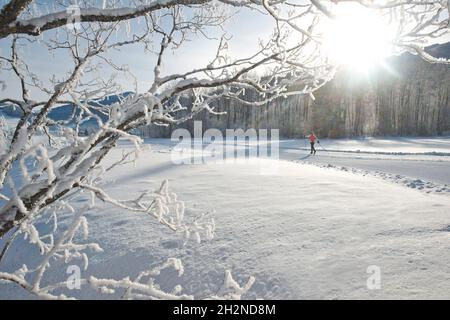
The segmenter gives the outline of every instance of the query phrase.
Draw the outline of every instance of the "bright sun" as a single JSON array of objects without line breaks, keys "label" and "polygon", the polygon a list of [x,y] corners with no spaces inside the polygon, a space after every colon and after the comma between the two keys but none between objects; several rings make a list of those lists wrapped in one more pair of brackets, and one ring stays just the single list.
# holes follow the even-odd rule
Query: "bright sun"
[{"label": "bright sun", "polygon": [[363,71],[367,70],[393,53],[391,42],[396,31],[381,17],[377,15],[371,10],[355,4],[341,4],[337,6],[335,11],[336,19],[328,21],[324,27],[324,46],[330,59],[337,63],[348,67],[357,71]]}]

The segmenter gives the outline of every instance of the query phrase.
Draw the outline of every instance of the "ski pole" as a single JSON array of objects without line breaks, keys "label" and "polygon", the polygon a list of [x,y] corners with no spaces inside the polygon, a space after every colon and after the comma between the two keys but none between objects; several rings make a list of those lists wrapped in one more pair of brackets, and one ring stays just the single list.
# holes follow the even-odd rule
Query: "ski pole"
[{"label": "ski pole", "polygon": [[318,143],[321,147],[323,150],[327,152],[327,151],[320,143],[319,141]]}]

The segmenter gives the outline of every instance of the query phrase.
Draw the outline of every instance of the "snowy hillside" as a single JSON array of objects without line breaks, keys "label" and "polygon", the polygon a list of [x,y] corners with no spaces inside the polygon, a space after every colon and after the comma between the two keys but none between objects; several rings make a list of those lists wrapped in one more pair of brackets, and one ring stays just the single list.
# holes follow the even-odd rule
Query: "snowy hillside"
[{"label": "snowy hillside", "polygon": [[[114,95],[110,95],[100,99],[93,99],[88,102],[89,110],[103,121],[107,120],[109,116],[109,107],[131,95],[133,93],[128,91],[121,94]],[[73,105],[61,105],[56,107],[50,111],[48,117],[55,121],[67,121],[69,126],[74,126],[77,117],[80,117],[80,110],[75,110]],[[17,122],[22,115],[21,109],[13,105],[0,105],[0,116]],[[91,118],[84,114],[81,118],[84,121],[80,124],[83,129],[90,129],[98,127],[98,125],[95,119]]]}]

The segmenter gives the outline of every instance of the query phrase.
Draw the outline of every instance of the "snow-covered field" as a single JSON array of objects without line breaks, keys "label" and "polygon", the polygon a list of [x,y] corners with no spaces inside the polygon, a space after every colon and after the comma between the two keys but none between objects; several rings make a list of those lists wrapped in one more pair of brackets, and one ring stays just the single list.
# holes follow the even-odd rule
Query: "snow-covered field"
[{"label": "snow-covered field", "polygon": [[[162,287],[169,289],[180,282],[185,292],[201,298],[215,293],[222,283],[224,270],[230,270],[241,284],[251,276],[256,276],[256,283],[243,298],[282,299],[313,299],[450,298],[450,189],[443,189],[450,170],[450,138],[431,139],[404,139],[321,141],[325,151],[319,147],[316,157],[309,157],[302,141],[281,141],[280,161],[265,160],[255,163],[226,162],[222,164],[174,165],[171,159],[171,142],[167,140],[148,140],[153,149],[143,151],[134,168],[132,164],[117,168],[105,177],[104,187],[115,198],[131,198],[140,191],[150,188],[156,189],[165,178],[169,180],[171,189],[185,202],[187,219],[193,219],[201,213],[207,213],[215,219],[216,232],[215,239],[198,243],[182,239],[144,214],[128,212],[100,203],[98,208],[88,214],[91,239],[102,245],[105,252],[93,255],[86,274],[116,277],[134,276],[146,267],[160,264],[170,257],[180,258],[184,262],[185,274],[179,278],[164,272],[158,279]],[[13,270],[24,257],[34,259],[38,253],[27,251],[27,241],[18,241],[10,250],[0,270]],[[21,289],[9,284],[0,284],[0,299],[28,297]],[[369,266],[378,266],[381,272],[381,288],[373,290],[367,288]],[[396,179],[418,180],[422,174],[425,188],[413,187]],[[112,152],[107,161],[113,163],[129,145],[124,144]],[[100,298],[97,293],[89,289],[71,294],[85,298]],[[379,162],[380,169],[360,168],[362,161]],[[277,166],[277,173],[261,174],[261,166]],[[418,169],[407,176],[403,170],[412,162]],[[51,276],[64,280],[66,270],[62,268]],[[441,171],[441,180],[433,179],[435,166]],[[80,205],[89,200],[81,198]]]},{"label": "snow-covered field", "polygon": [[[400,154],[429,153],[445,153],[450,154],[450,137],[441,137],[437,138],[429,137],[393,137],[375,138],[367,137],[369,138],[349,139],[322,139],[321,142],[328,151],[344,151],[359,152],[386,153]],[[281,145],[303,147],[304,145],[304,141],[296,140],[283,140]]]},{"label": "snow-covered field", "polygon": [[441,137],[439,138],[373,138],[349,140],[323,140],[320,145],[316,146],[318,153],[313,157],[306,152],[302,152],[303,147],[300,141],[281,141],[280,146],[280,158],[288,160],[301,161],[314,164],[323,167],[336,167],[341,170],[350,171],[361,174],[369,174],[414,188],[423,189],[429,192],[450,192],[450,137]]}]

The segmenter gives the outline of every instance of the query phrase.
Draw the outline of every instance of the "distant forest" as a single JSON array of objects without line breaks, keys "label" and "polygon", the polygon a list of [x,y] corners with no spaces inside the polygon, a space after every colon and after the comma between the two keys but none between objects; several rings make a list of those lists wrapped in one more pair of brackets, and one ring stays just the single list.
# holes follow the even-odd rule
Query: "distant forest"
[{"label": "distant forest", "polygon": [[[217,111],[227,111],[226,115],[213,115],[206,112],[199,113],[194,120],[202,120],[203,129],[216,128],[221,130],[241,128],[245,130],[249,128],[264,129],[279,129],[281,138],[301,138],[304,132],[314,131],[321,137],[335,138],[365,136],[426,136],[450,134],[450,105],[449,101],[450,85],[450,65],[430,64],[411,54],[406,53],[399,56],[389,58],[386,63],[366,74],[347,70],[340,70],[334,80],[315,92],[315,100],[306,95],[296,96],[276,100],[265,106],[257,108],[244,106],[234,101],[224,100],[217,102],[215,106]],[[153,125],[140,130],[140,134],[146,137],[170,137],[174,127],[158,127]],[[450,56],[450,44],[430,47],[432,55],[443,56]],[[193,129],[193,121],[189,121],[179,126],[191,130]],[[249,91],[247,95],[255,94]]]}]

